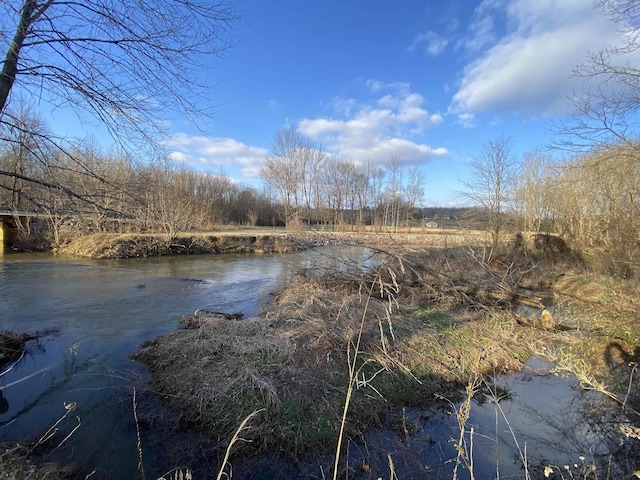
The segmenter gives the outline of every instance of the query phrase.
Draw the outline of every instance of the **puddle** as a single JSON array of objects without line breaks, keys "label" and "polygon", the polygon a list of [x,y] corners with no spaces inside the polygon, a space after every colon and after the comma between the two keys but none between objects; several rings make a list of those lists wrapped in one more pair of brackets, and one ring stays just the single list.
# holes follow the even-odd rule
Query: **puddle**
[{"label": "puddle", "polygon": [[[582,390],[575,378],[558,376],[549,372],[553,365],[537,356],[530,360],[523,371],[495,379],[499,395],[507,395],[497,405],[489,392],[478,392],[474,398],[465,434],[466,447],[472,456],[474,479],[500,479],[544,478],[544,466],[549,465],[559,466],[566,475],[565,465],[569,465],[575,475],[583,465],[581,457],[585,457],[587,468],[595,459],[606,460],[612,445],[597,427],[585,418],[588,407],[601,398],[598,394]],[[454,479],[460,429],[451,404],[450,408],[434,408],[429,410],[407,409],[394,415],[393,428],[386,428],[367,434],[365,442],[350,443],[348,454],[340,467],[340,478],[359,479],[392,478],[390,463],[397,479]],[[265,455],[233,464],[233,478],[259,480],[293,478],[333,478],[333,451],[325,456],[313,455],[298,463],[284,455]],[[469,471],[463,463],[458,466],[457,479],[470,480]]]}]

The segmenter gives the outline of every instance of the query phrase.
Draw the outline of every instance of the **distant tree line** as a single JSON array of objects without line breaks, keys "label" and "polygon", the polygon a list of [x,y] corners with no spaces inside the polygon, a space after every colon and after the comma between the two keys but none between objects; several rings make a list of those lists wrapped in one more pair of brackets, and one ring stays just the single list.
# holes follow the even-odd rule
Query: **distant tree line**
[{"label": "distant tree line", "polygon": [[[22,212],[33,211],[46,218],[53,233],[53,242],[63,241],[62,236],[106,232],[163,232],[172,237],[183,231],[211,229],[221,224],[273,225],[278,221],[274,205],[266,195],[255,189],[239,185],[222,173],[217,174],[196,172],[163,156],[151,157],[142,161],[123,151],[104,151],[93,141],[76,142],[72,144],[52,141],[45,124],[26,109],[14,118],[21,120],[12,127],[3,126],[4,137],[0,143],[0,205]],[[32,223],[28,218],[15,216],[19,227],[28,233]]]},{"label": "distant tree line", "polygon": [[601,144],[591,151],[572,157],[566,161],[558,162],[543,154],[535,153],[525,155],[514,185],[514,207],[523,228],[534,231],[557,234],[568,240],[573,247],[592,256],[594,261],[602,266],[607,272],[626,277],[633,276],[635,271],[640,271],[640,142]]},{"label": "distant tree line", "polygon": [[555,159],[548,154],[536,151],[525,154],[522,159],[513,157],[510,139],[501,138],[486,143],[482,154],[470,162],[471,180],[465,184],[462,194],[474,208],[460,214],[461,223],[473,221],[487,231],[491,245],[496,249],[515,232],[554,234],[568,241],[572,248],[589,256],[593,265],[597,264],[609,273],[626,277],[633,276],[640,268],[640,141],[628,139],[607,144],[600,143],[589,151],[581,152],[564,159]]},{"label": "distant tree line", "polygon": [[390,158],[388,163],[382,167],[371,162],[359,163],[328,154],[318,145],[312,142],[293,127],[283,127],[276,132],[271,152],[261,170],[261,175],[266,186],[277,200],[279,217],[289,228],[301,224],[327,227],[360,226],[368,225],[396,230],[400,227],[410,227],[421,215],[420,207],[424,198],[424,173],[415,167],[404,167],[398,157]]}]

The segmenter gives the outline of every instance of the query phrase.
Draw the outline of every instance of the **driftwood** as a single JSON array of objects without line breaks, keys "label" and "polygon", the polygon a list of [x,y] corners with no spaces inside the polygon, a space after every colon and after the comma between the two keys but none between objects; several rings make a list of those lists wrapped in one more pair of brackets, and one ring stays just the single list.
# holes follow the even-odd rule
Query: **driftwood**
[{"label": "driftwood", "polygon": [[184,315],[178,320],[182,328],[191,329],[199,328],[205,324],[210,322],[222,320],[239,320],[243,318],[244,314],[240,312],[230,313],[220,312],[203,309],[197,309],[193,315]]}]

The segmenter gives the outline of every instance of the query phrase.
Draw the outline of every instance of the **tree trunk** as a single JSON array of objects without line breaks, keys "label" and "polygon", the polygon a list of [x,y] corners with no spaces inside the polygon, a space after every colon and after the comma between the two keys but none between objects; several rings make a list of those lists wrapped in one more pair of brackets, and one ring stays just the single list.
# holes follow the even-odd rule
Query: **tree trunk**
[{"label": "tree trunk", "polygon": [[6,54],[2,70],[0,74],[0,112],[4,112],[5,106],[16,77],[19,54],[32,21],[32,16],[36,6],[36,0],[26,0],[22,6],[20,19],[14,36]]}]

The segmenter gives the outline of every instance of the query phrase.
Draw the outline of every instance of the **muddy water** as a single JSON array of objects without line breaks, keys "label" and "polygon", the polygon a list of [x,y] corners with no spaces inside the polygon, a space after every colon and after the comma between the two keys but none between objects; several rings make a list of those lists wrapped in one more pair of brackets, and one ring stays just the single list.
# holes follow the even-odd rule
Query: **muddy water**
[{"label": "muddy water", "polygon": [[[193,256],[111,261],[89,261],[41,255],[6,255],[0,258],[0,329],[23,332],[48,331],[38,342],[31,342],[28,354],[0,379],[4,399],[0,411],[0,440],[19,440],[36,437],[55,425],[49,446],[60,445],[49,458],[75,460],[91,478],[135,478],[139,476],[133,388],[143,386],[146,376],[145,368],[128,358],[145,341],[176,328],[178,318],[199,308],[230,312],[242,311],[250,317],[268,304],[271,292],[282,287],[294,272],[304,266],[332,261],[326,250],[281,256]],[[506,422],[491,401],[475,402],[469,424],[474,426],[474,459],[477,478],[495,478],[496,462],[503,478],[518,478],[523,473],[517,446],[508,426],[515,428],[521,452],[526,444],[527,458],[561,463],[572,462],[583,452],[545,445],[558,438],[558,430],[542,428],[541,418],[561,418],[576,401],[578,390],[573,382],[541,373],[535,364],[528,372],[497,380],[512,394],[499,404],[510,421]],[[404,411],[402,420],[413,426],[409,435],[387,428],[369,435],[366,443],[350,445],[350,478],[388,478],[388,454],[392,458],[400,478],[451,478],[456,452],[450,439],[458,437],[455,418],[443,409],[430,411]],[[147,478],[155,478],[174,466],[188,465],[198,469],[201,478],[212,478],[217,467],[207,455],[207,445],[194,435],[171,431],[157,399],[139,394],[136,399]],[[312,457],[300,464],[284,456],[266,456],[235,465],[233,478],[320,478],[330,470],[330,455]],[[341,250],[358,263],[369,260],[364,249]]]}]

